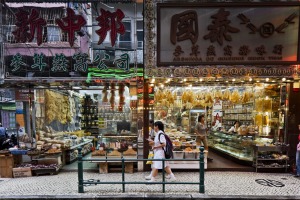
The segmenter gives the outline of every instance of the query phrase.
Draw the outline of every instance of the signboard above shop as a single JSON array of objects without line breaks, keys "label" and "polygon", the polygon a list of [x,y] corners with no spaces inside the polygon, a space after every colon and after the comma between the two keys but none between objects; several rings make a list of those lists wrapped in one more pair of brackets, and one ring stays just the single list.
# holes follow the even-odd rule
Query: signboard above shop
[{"label": "signboard above shop", "polygon": [[159,66],[174,66],[214,64],[294,64],[299,62],[298,50],[299,40],[299,4],[293,4],[285,2],[284,4],[266,4],[258,3],[244,4],[238,3],[199,4],[195,3],[191,4],[169,4],[163,3],[157,4],[158,11],[157,42],[157,62]]}]

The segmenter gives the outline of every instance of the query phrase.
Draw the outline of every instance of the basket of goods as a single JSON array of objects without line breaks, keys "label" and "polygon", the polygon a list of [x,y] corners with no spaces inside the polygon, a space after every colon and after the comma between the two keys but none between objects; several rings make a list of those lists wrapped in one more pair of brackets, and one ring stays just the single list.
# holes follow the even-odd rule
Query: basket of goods
[{"label": "basket of goods", "polygon": [[44,153],[50,155],[58,154],[62,153],[60,149],[59,149],[51,148],[53,149],[49,149],[49,150]]},{"label": "basket of goods", "polygon": [[127,150],[123,152],[123,156],[136,156],[137,154],[137,152],[136,151],[131,148],[133,147],[129,147],[128,150]]},{"label": "basket of goods", "polygon": [[8,150],[0,150],[0,155],[9,155],[10,153],[10,151]]},{"label": "basket of goods", "polygon": [[26,155],[27,154],[27,150],[20,149],[16,149],[12,148],[14,149],[10,149],[11,154],[16,155]]},{"label": "basket of goods", "polygon": [[173,151],[173,158],[176,159],[183,159],[184,155],[184,154],[183,150],[179,148],[175,148]]},{"label": "basket of goods", "polygon": [[92,151],[92,156],[106,156],[106,151],[102,149],[98,150],[97,150],[93,152]]},{"label": "basket of goods", "polygon": [[30,156],[37,156],[41,154],[41,151],[36,149],[37,150],[31,150],[27,152],[27,155]]},{"label": "basket of goods", "polygon": [[188,147],[184,149],[185,158],[188,159],[194,159],[195,157],[195,153],[191,147]]},{"label": "basket of goods", "polygon": [[254,125],[249,125],[248,128],[248,133],[252,135],[256,133],[256,131],[257,127]]},{"label": "basket of goods", "polygon": [[121,153],[119,152],[117,148],[114,148],[114,150],[108,153],[107,152],[107,157],[121,157]]}]

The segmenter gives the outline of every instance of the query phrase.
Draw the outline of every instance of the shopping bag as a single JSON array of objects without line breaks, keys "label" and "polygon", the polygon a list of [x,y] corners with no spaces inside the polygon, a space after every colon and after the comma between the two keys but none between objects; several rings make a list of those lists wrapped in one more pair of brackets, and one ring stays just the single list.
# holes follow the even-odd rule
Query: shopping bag
[{"label": "shopping bag", "polygon": [[153,151],[150,151],[148,155],[148,162],[147,160],[146,164],[153,164],[152,158],[153,160],[154,155]]}]

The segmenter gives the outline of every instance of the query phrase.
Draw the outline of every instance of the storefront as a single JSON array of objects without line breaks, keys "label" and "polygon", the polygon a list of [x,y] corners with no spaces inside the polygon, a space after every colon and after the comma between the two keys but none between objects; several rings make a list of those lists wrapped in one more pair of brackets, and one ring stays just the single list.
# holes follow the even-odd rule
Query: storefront
[{"label": "storefront", "polygon": [[[145,75],[149,86],[154,88],[154,101],[153,112],[150,111],[150,116],[165,123],[167,127],[167,131],[174,140],[176,155],[180,158],[189,157],[191,152],[197,155],[197,145],[195,139],[195,126],[200,115],[204,115],[206,124],[210,132],[208,137],[209,149],[208,156],[218,154],[217,159],[226,159],[249,166],[254,170],[288,170],[289,162],[289,146],[290,136],[288,132],[290,111],[289,106],[289,95],[299,88],[298,48],[299,44],[298,35],[299,8],[298,4],[259,3],[255,4],[229,3],[207,4],[199,3],[191,3],[183,6],[175,3],[160,3],[146,2],[144,7],[149,8],[148,13],[145,17],[146,41]],[[208,168],[218,168],[214,163],[219,163],[221,168],[220,160],[213,159],[213,163],[208,162]],[[240,127],[231,132],[229,130],[237,120]],[[182,162],[179,168],[194,168]],[[157,43],[157,50],[156,55],[152,50]],[[281,20],[279,16],[286,16]],[[177,167],[175,162],[173,168]],[[157,22],[157,26],[152,26]]]},{"label": "storefront", "polygon": [[[142,35],[143,19],[142,14],[143,4],[132,1],[125,2],[82,4],[48,3],[42,4],[20,3],[6,3],[3,13],[7,36],[4,44],[5,78],[2,87],[11,92],[13,97],[9,100],[13,106],[8,114],[3,111],[9,107],[1,103],[2,112],[1,119],[7,129],[16,129],[16,123],[20,124],[29,140],[23,141],[18,137],[17,148],[9,150],[16,157],[14,167],[31,168],[32,173],[37,175],[42,173],[41,167],[49,166],[44,171],[52,173],[56,173],[64,166],[76,161],[78,153],[77,148],[81,146],[83,155],[119,158],[123,156],[137,157],[139,155],[143,156],[143,81],[143,40]],[[22,18],[30,18],[36,26],[31,26],[28,32],[21,26]],[[106,18],[110,18],[109,31],[100,28],[107,27],[102,22]],[[74,22],[74,29],[68,29],[67,18]],[[5,155],[9,152],[6,148],[0,153]],[[9,123],[7,116],[13,114]],[[24,33],[29,33],[28,37],[22,37]],[[136,161],[133,166],[137,169],[138,165]],[[0,174],[4,177],[9,174]],[[143,170],[141,165],[138,170]]]},{"label": "storefront", "polygon": [[[286,170],[290,161],[287,155],[288,146],[291,140],[289,135],[290,95],[299,85],[299,60],[298,56],[299,8],[297,4],[225,4],[194,3],[185,5],[152,1],[127,1],[86,4],[41,4],[11,3],[7,2],[1,11],[8,17],[2,20],[7,34],[3,44],[4,49],[5,73],[3,88],[3,95],[8,98],[6,91],[12,92],[10,104],[1,102],[1,123],[13,131],[17,130],[14,124],[19,123],[28,137],[18,144],[21,153],[26,153],[28,161],[33,160],[42,165],[47,164],[56,170],[76,160],[77,148],[81,146],[84,154],[102,158],[127,156],[131,157],[146,158],[148,154],[149,119],[162,120],[166,126],[166,132],[173,138],[175,158],[198,158],[199,152],[195,134],[195,125],[199,116],[203,114],[210,133],[208,137],[209,148],[208,156],[219,155],[211,163],[220,163],[220,159],[232,160],[254,170],[261,168]],[[33,31],[24,38],[20,31],[16,31],[23,19],[32,16],[36,23]],[[197,161],[190,163],[182,161],[172,163],[172,169],[199,169]],[[109,31],[100,28],[105,17],[110,18],[116,26],[111,26]],[[68,27],[64,20],[73,19],[77,29],[65,31]],[[147,170],[151,166],[137,162],[133,164],[136,170]],[[233,132],[228,132],[236,120],[241,126]],[[218,168],[207,162],[207,169]],[[268,13],[262,21],[262,13]],[[14,160],[21,165],[22,160]]]}]

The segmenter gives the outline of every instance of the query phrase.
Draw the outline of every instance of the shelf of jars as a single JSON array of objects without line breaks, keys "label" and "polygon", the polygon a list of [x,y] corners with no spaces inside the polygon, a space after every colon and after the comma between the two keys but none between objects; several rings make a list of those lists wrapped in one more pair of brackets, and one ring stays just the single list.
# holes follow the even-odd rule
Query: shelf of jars
[{"label": "shelf of jars", "polygon": [[223,110],[224,114],[222,121],[223,121],[223,126],[225,130],[229,130],[234,124],[235,121],[239,121],[240,123],[240,125],[248,126],[253,125],[253,114],[252,116],[253,108],[253,102],[251,101],[252,102],[248,102],[236,104],[228,106],[224,106],[226,109]]}]

